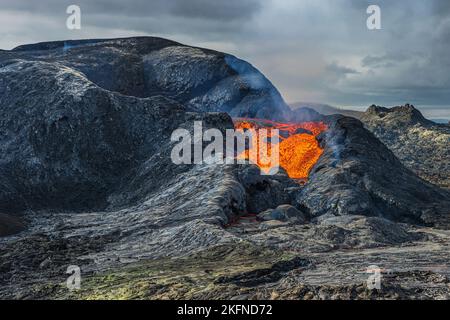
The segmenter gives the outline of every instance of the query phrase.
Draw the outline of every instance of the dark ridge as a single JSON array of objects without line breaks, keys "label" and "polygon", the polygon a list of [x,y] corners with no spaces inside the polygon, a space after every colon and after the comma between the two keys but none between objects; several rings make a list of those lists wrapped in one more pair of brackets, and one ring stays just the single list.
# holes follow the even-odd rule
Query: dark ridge
[{"label": "dark ridge", "polygon": [[411,124],[420,123],[426,125],[434,125],[434,123],[423,116],[421,112],[412,105],[407,103],[403,106],[397,106],[392,108],[388,108],[374,105],[370,106],[364,114],[363,117],[373,116],[377,116],[380,118],[384,118],[389,116],[393,118],[396,122],[400,123],[404,123]]},{"label": "dark ridge", "polygon": [[432,183],[445,188],[449,188],[450,184],[449,165],[450,161],[448,157],[449,149],[448,137],[450,133],[450,126],[443,124],[437,124],[427,119],[412,105],[407,104],[404,106],[400,106],[392,108],[385,108],[373,105],[365,112],[361,118],[366,128],[370,130],[379,139],[401,160],[404,165],[422,178]]},{"label": "dark ridge", "polygon": [[363,112],[354,110],[344,109],[339,108],[331,106],[330,105],[311,102],[297,102],[289,104],[291,105],[289,106],[294,110],[303,108],[307,108],[312,109],[323,115],[334,115],[339,114],[345,116],[353,117],[358,119],[362,116]]},{"label": "dark ridge", "polygon": [[[321,143],[324,147],[324,152],[311,173],[310,178],[304,189],[297,197],[297,204],[309,208],[313,217],[317,217],[326,213],[336,215],[359,215],[383,217],[395,221],[414,223],[429,222],[424,218],[425,212],[433,212],[432,216],[438,217],[450,209],[450,194],[445,190],[437,188],[421,179],[408,169],[404,167],[397,157],[358,120],[350,117],[342,117],[333,121],[326,120],[330,127],[324,136],[319,137]],[[433,206],[439,203],[439,209]]]},{"label": "dark ridge", "polygon": [[[38,51],[60,49],[66,47],[73,47],[87,45],[99,44],[107,42],[134,41],[132,40],[150,40],[153,42],[160,42],[169,45],[182,45],[182,44],[169,40],[163,38],[155,37],[142,36],[140,37],[110,38],[92,39],[63,40],[58,41],[42,42],[31,44],[21,45],[14,48],[10,51],[20,52],[25,51]],[[1,51],[8,51],[6,50],[0,50]]]}]

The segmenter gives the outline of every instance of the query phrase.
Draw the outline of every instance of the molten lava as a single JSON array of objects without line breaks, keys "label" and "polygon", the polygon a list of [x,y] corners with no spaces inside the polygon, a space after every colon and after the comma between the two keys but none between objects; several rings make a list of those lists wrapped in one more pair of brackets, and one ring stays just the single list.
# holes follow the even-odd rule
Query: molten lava
[{"label": "molten lava", "polygon": [[[300,180],[307,179],[310,171],[323,153],[323,149],[320,147],[316,138],[321,132],[327,131],[327,126],[322,122],[283,123],[274,122],[269,120],[248,119],[239,118],[234,120],[235,129],[244,131],[250,129],[257,131],[260,129],[279,129],[279,166],[283,168],[291,178]],[[258,158],[257,164],[263,171],[268,172],[271,168],[266,159],[262,159]],[[241,159],[249,159],[249,154],[250,150],[246,149],[244,153],[237,156]],[[259,144],[258,134],[253,139],[251,146],[256,149]],[[267,153],[270,157],[270,143],[267,143]],[[269,130],[269,137],[271,137],[270,132]]]}]

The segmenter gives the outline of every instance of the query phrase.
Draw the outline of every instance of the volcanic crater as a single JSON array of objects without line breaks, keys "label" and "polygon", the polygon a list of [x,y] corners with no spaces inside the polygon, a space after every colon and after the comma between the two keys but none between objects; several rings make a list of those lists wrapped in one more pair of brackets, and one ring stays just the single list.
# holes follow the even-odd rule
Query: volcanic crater
[{"label": "volcanic crater", "polygon": [[[251,148],[256,148],[255,153],[258,153],[258,159],[255,164],[264,172],[269,173],[271,168],[271,162],[263,157],[269,158],[272,152],[270,140],[275,135],[269,131],[268,141],[259,141],[259,135],[257,134],[260,129],[264,129],[268,130],[275,129],[279,130],[277,137],[279,143],[278,147],[279,157],[279,166],[285,170],[290,178],[303,181],[307,180],[310,171],[317,162],[324,149],[320,147],[316,137],[327,129],[327,126],[322,122],[284,123],[260,119],[234,119],[234,125],[237,130],[245,131],[251,129],[256,133],[252,138],[251,147],[247,148],[244,154],[237,156],[240,158],[249,159],[249,155],[252,151]],[[259,149],[262,143],[266,143],[265,150],[268,152],[260,152]]]},{"label": "volcanic crater", "polygon": [[[119,39],[75,40],[25,45],[0,53],[0,298],[68,298],[72,299],[119,298],[186,298],[190,299],[221,298],[406,298],[444,297],[449,291],[448,268],[435,269],[435,265],[448,266],[450,239],[450,195],[448,190],[423,180],[410,170],[373,134],[357,119],[340,115],[325,116],[309,109],[291,110],[271,82],[252,65],[229,54],[188,46],[162,38],[139,37]],[[264,160],[240,165],[213,164],[175,165],[170,158],[171,147],[170,134],[179,127],[193,132],[194,121],[201,121],[204,128],[255,130],[274,127],[280,131],[280,171],[274,175],[261,175],[260,170],[267,170]],[[374,263],[393,270],[384,291],[374,292],[367,289],[361,270]],[[79,265],[83,271],[83,285],[81,291],[73,292],[64,287],[68,265]],[[249,149],[239,157],[248,158]]]}]

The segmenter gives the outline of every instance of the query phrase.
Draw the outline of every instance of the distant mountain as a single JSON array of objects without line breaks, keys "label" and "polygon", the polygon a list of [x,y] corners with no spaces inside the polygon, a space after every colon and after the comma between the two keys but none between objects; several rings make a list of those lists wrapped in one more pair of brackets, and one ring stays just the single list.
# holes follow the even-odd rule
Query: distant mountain
[{"label": "distant mountain", "polygon": [[314,103],[304,102],[298,102],[290,104],[291,108],[295,110],[295,109],[306,108],[312,109],[320,113],[321,114],[326,115],[341,114],[341,115],[353,117],[359,119],[363,114],[363,112],[352,110],[342,109],[338,108],[325,104]]},{"label": "distant mountain", "polygon": [[432,121],[438,124],[450,124],[450,120],[446,119],[429,119]]}]

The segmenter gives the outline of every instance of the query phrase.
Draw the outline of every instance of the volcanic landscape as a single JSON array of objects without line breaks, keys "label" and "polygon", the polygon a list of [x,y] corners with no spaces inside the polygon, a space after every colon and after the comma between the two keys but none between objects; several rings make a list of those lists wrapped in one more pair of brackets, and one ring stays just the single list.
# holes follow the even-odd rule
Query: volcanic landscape
[{"label": "volcanic landscape", "polygon": [[[352,118],[339,114],[323,115],[310,108],[290,108],[268,79],[249,63],[226,53],[188,46],[162,38],[136,37],[119,39],[73,40],[25,45],[0,53],[0,296],[4,299],[450,299],[450,125],[436,124],[424,118],[414,106],[407,104],[390,109],[373,105],[366,112]],[[175,143],[171,139],[172,132],[180,127],[193,132],[194,121],[201,121],[203,128],[254,130],[273,128],[279,130],[280,170],[276,175],[261,175],[270,169],[264,162],[237,164],[173,164],[170,155]],[[79,266],[81,270],[81,289],[72,291],[66,285],[68,266]],[[366,283],[373,265],[382,269],[381,288],[375,290]],[[250,149],[236,157],[247,160]]]}]

